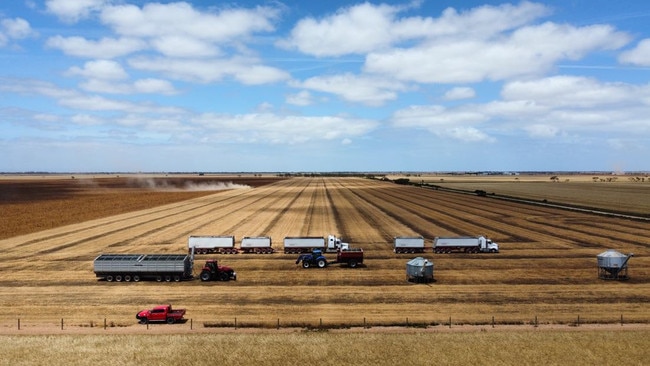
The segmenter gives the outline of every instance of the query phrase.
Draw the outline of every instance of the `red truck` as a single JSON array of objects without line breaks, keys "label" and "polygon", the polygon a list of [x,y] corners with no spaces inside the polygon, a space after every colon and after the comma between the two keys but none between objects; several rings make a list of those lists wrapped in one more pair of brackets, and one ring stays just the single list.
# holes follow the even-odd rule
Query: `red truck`
[{"label": "red truck", "polygon": [[145,324],[151,322],[165,322],[169,324],[172,324],[181,320],[182,320],[186,312],[186,309],[172,309],[172,305],[160,305],[148,310],[143,310],[137,313],[136,317],[141,324]]}]

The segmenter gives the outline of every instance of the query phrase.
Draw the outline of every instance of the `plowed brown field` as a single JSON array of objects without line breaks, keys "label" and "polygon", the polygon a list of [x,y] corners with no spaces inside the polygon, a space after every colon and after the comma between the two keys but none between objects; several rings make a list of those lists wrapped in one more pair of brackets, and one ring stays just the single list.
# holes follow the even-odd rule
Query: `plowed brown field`
[{"label": "plowed brown field", "polygon": [[[165,302],[188,309],[187,317],[196,324],[254,324],[271,327],[277,324],[360,324],[441,323],[488,324],[494,319],[498,323],[558,322],[617,322],[650,322],[650,223],[614,218],[355,178],[291,178],[248,189],[226,190],[156,207],[108,216],[0,240],[0,295],[3,305],[0,328],[16,328],[16,319],[22,319],[24,328],[31,324],[58,323],[63,317],[68,325],[101,324],[105,318],[117,325],[135,325],[134,313],[140,308]],[[303,269],[295,265],[295,255],[217,255],[221,263],[234,267],[238,273],[237,282],[107,283],[94,278],[92,260],[101,253],[185,253],[188,235],[235,235],[238,243],[242,236],[272,236],[275,249],[281,249],[284,236],[324,236],[332,233],[365,250],[367,265],[356,269],[333,266],[323,269]],[[415,284],[405,281],[405,264],[416,255],[397,255],[392,252],[393,236],[423,235],[429,247],[435,235],[486,235],[500,244],[500,254],[433,254],[431,248],[423,255],[434,262],[435,284]],[[595,256],[610,248],[636,255],[630,260],[629,281],[620,282],[599,280]],[[209,256],[197,256],[195,268]]]}]

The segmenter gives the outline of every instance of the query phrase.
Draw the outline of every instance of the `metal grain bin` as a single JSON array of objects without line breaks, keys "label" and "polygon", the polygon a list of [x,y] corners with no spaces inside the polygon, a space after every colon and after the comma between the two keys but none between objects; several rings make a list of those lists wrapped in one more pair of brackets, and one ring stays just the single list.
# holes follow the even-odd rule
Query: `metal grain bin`
[{"label": "metal grain bin", "polygon": [[627,264],[630,258],[633,254],[626,255],[615,250],[611,249],[598,255],[597,258],[599,277],[603,279],[610,279],[621,280],[628,279],[627,272]]},{"label": "metal grain bin", "polygon": [[433,273],[433,262],[426,259],[422,257],[417,257],[407,262],[406,267],[406,276],[408,281],[422,283],[431,282],[434,280]]}]

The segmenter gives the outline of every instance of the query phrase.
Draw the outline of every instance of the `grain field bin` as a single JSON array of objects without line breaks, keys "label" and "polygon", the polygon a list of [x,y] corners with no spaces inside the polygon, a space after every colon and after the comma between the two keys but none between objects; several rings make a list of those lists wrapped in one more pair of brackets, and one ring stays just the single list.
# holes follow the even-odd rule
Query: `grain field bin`
[{"label": "grain field bin", "polygon": [[600,279],[621,280],[626,280],[629,278],[627,273],[628,267],[627,263],[633,254],[626,255],[615,250],[611,249],[602,253],[597,256],[598,270],[598,274]]},{"label": "grain field bin", "polygon": [[407,262],[406,267],[406,277],[409,282],[426,283],[434,281],[433,272],[433,262],[429,261],[429,260],[422,257],[417,257]]}]

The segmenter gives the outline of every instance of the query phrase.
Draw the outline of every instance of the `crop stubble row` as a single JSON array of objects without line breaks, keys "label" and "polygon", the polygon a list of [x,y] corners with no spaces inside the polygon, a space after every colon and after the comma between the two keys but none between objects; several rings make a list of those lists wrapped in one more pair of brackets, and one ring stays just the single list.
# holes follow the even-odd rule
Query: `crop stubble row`
[{"label": "crop stubble row", "polygon": [[[649,298],[647,247],[644,241],[650,232],[647,224],[612,218],[595,219],[589,215],[490,200],[360,179],[303,178],[288,180],[253,189],[222,192],[171,205],[87,222],[7,240],[0,241],[1,257],[8,270],[0,281],[2,298],[8,300],[10,317],[26,314],[53,318],[66,311],[65,306],[80,306],[92,318],[113,312],[127,320],[134,308],[146,303],[170,302],[191,308],[198,317],[213,314],[225,317],[241,316],[261,320],[271,317],[346,319],[376,316],[385,319],[399,319],[406,315],[433,318],[448,314],[471,321],[489,314],[516,319],[540,312],[555,316],[580,313],[584,316],[605,316],[608,309],[647,319]],[[270,256],[241,255],[218,257],[224,263],[232,266],[240,273],[237,283],[111,284],[96,282],[92,272],[92,259],[102,252],[182,252],[186,250],[186,236],[192,234],[271,235],[278,250],[283,236],[295,235],[324,235],[338,232],[353,245],[363,247],[368,257],[368,267],[358,269],[330,268],[323,270],[304,270],[292,264],[294,257],[281,254]],[[404,280],[404,263],[409,258],[391,253],[391,237],[399,235],[422,235],[428,237],[451,234],[495,234],[494,240],[506,239],[499,255],[425,255],[434,260],[437,283],[430,285],[411,285]],[[603,282],[596,278],[595,254],[616,244],[599,229],[590,232],[585,226],[617,228],[624,240],[622,250],[634,250],[638,255],[630,262],[632,279],[626,283]],[[51,291],[47,301],[36,295]],[[553,222],[551,230],[543,222]]]}]

